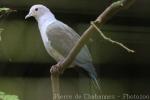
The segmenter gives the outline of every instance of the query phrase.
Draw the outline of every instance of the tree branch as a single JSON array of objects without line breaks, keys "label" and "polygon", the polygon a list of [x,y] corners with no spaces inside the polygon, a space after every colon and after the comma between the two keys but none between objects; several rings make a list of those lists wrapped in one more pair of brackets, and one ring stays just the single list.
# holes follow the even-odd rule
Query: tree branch
[{"label": "tree branch", "polygon": [[[98,17],[95,21],[95,24],[99,27],[101,26],[114,15],[118,12],[124,9],[126,9],[136,1],[137,0],[122,0],[115,2],[111,4],[108,8],[106,8],[104,12],[100,15]],[[91,36],[91,34],[96,32],[96,28],[95,30],[94,26],[91,25],[83,34],[80,39],[72,49],[69,53],[67,57],[65,58],[63,63],[60,65],[65,69],[72,63],[76,56],[80,51],[81,49],[89,39]]]},{"label": "tree branch", "polygon": [[53,100],[60,100],[60,97],[59,99],[60,95],[60,86],[59,82],[60,84],[59,79],[59,73],[58,75],[56,74],[51,74],[51,80],[52,84],[51,82],[52,86],[52,90],[53,96]]},{"label": "tree branch", "polygon": [[[57,65],[63,69],[62,71],[66,69],[74,60],[76,56],[80,51],[81,49],[89,39],[91,37],[92,33],[95,33],[97,31],[95,27],[92,24],[83,34],[80,39],[72,49],[62,63],[58,62],[58,64],[56,64],[56,66],[52,66],[52,68],[58,66]],[[95,22],[96,26],[100,27],[101,26],[114,15],[118,12],[122,10],[122,9],[126,9],[136,1],[137,0],[120,0],[118,1],[113,3],[100,15],[98,17],[94,22]],[[59,98],[55,98],[54,95],[57,94],[55,93],[60,94],[59,87],[59,74],[61,73],[53,73],[51,72],[52,88],[53,96],[53,100],[59,100]]]}]

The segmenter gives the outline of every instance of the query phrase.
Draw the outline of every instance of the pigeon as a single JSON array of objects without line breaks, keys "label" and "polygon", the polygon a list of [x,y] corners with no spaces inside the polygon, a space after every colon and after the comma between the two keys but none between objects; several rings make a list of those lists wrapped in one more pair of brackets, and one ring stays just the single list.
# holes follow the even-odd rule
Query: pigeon
[{"label": "pigeon", "polygon": [[[26,19],[30,17],[34,17],[38,23],[38,25],[43,43],[46,50],[51,57],[58,62],[60,61],[68,55],[70,51],[76,43],[80,38],[80,35],[76,32],[70,27],[62,22],[56,19],[53,13],[45,6],[41,4],[36,4],[38,5],[33,5],[30,9],[28,14],[25,16],[25,20]],[[84,45],[78,54],[73,62],[69,67],[70,68],[77,66],[83,68],[86,72],[87,70],[88,74],[91,78],[94,85],[97,89],[100,89],[99,82],[98,84],[97,78],[97,74],[94,67],[92,63],[92,58],[88,48],[86,45]]]}]

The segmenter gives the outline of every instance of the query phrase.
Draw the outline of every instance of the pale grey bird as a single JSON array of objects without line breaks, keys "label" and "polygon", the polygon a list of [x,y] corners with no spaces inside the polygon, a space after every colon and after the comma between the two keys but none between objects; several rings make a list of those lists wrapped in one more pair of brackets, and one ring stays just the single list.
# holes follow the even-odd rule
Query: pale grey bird
[{"label": "pale grey bird", "polygon": [[[26,19],[32,16],[37,20],[39,29],[41,34],[42,39],[45,47],[49,55],[57,61],[57,62],[61,60],[67,56],[69,52],[75,44],[80,38],[80,36],[71,28],[67,25],[60,21],[56,19],[53,13],[46,7],[43,5],[39,4],[37,5],[33,5],[30,9],[29,13],[26,15],[25,19]],[[100,88],[100,87],[97,81],[97,75],[95,71],[95,69],[92,63],[92,59],[89,51],[86,45],[81,49],[81,50],[77,56],[75,60],[71,66],[69,67],[74,67],[75,65],[80,67],[87,71],[89,75],[99,90]]]}]

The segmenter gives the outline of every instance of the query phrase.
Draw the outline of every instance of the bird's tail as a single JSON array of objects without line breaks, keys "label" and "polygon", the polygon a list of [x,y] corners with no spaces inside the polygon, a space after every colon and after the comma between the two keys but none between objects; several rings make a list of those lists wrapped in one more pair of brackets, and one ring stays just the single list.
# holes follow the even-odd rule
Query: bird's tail
[{"label": "bird's tail", "polygon": [[97,74],[94,67],[91,63],[81,64],[80,62],[76,62],[78,65],[80,67],[87,71],[89,75],[90,78],[91,76],[91,80],[94,86],[95,90],[99,90],[97,91],[102,92],[101,88],[97,80]]},{"label": "bird's tail", "polygon": [[94,88],[100,92],[102,91],[100,86],[95,75],[91,74],[90,75],[90,76],[92,80],[92,82],[94,86]]}]

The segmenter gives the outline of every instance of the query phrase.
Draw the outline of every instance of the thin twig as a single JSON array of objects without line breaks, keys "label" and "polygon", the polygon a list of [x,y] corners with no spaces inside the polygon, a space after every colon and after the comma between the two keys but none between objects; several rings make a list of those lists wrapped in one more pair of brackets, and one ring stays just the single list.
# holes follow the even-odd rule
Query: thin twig
[{"label": "thin twig", "polygon": [[91,25],[93,25],[93,26],[99,33],[104,39],[112,43],[114,43],[122,47],[129,52],[134,53],[135,51],[130,49],[123,44],[117,41],[112,40],[112,39],[105,36],[101,30],[97,27],[93,21],[92,20]]}]

